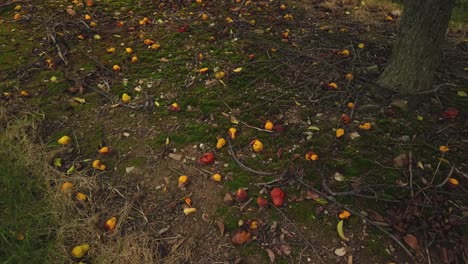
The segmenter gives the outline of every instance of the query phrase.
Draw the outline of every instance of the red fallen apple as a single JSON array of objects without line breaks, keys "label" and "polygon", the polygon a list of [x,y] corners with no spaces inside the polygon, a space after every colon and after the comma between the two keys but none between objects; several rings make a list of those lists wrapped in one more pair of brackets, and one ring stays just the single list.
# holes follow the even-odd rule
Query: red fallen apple
[{"label": "red fallen apple", "polygon": [[273,204],[277,207],[282,207],[284,203],[284,198],[285,194],[279,187],[274,187],[270,193],[270,195],[272,199]]},{"label": "red fallen apple", "polygon": [[249,228],[245,227],[246,226],[242,226],[235,230],[232,236],[232,242],[235,244],[239,244],[237,245],[243,244],[249,240],[251,236],[251,232],[250,232]]},{"label": "red fallen apple", "polygon": [[257,203],[260,208],[267,208],[269,204],[267,199],[266,199],[262,197],[258,197],[257,199]]},{"label": "red fallen apple", "polygon": [[209,165],[213,163],[214,161],[214,154],[210,152],[208,152],[204,154],[203,155],[199,160],[199,163],[205,165]]},{"label": "red fallen apple", "polygon": [[247,198],[248,196],[246,190],[242,188],[239,188],[236,192],[236,199],[240,202],[244,202]]},{"label": "red fallen apple", "polygon": [[189,30],[189,25],[185,25],[177,29],[177,32],[181,33],[186,32]]},{"label": "red fallen apple", "polygon": [[447,119],[453,119],[457,117],[459,113],[459,112],[456,108],[450,107],[446,109],[442,114],[443,117]]},{"label": "red fallen apple", "polygon": [[277,124],[279,125],[275,125],[273,128],[273,132],[274,131],[279,134],[280,134],[284,132],[284,128],[281,124]]},{"label": "red fallen apple", "polygon": [[345,125],[350,123],[350,117],[346,114],[342,114],[341,116],[341,120]]},{"label": "red fallen apple", "polygon": [[180,106],[176,103],[172,103],[169,107],[169,110],[173,112],[179,112],[181,110]]}]

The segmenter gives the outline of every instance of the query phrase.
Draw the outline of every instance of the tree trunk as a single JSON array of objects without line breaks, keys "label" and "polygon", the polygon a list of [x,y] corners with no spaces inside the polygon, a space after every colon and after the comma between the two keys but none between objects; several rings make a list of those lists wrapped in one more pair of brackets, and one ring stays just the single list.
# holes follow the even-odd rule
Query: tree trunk
[{"label": "tree trunk", "polygon": [[382,86],[401,94],[415,94],[430,90],[432,85],[435,70],[439,64],[441,57],[441,45],[445,37],[446,32],[455,0],[406,0],[404,6],[400,27],[399,39],[394,49],[389,63],[385,68],[377,83]]}]

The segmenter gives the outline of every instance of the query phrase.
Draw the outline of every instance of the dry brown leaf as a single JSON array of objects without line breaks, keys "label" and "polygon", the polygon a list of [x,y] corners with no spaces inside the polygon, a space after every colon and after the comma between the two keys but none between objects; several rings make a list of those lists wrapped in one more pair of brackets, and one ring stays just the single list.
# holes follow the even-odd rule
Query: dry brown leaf
[{"label": "dry brown leaf", "polygon": [[290,246],[286,244],[281,244],[283,245],[280,245],[279,249],[280,249],[282,253],[288,256],[291,254],[291,248]]},{"label": "dry brown leaf", "polygon": [[414,250],[416,250],[418,247],[418,243],[417,239],[414,235],[410,234],[408,234],[404,236],[403,239],[406,243],[407,244]]},{"label": "dry brown leaf", "polygon": [[287,230],[283,228],[281,228],[282,235],[283,234],[287,235],[286,236],[291,238],[294,237],[294,233]]},{"label": "dry brown leaf", "polygon": [[307,197],[310,199],[315,200],[319,198],[320,196],[316,193],[311,191],[307,191]]},{"label": "dry brown leaf", "polygon": [[368,214],[371,219],[378,222],[382,222],[384,223],[386,222],[385,218],[384,218],[378,213],[377,212],[370,209],[368,209],[366,210]]},{"label": "dry brown leaf", "polygon": [[278,224],[277,221],[274,221],[271,226],[270,228],[270,232],[275,232]]},{"label": "dry brown leaf", "polygon": [[341,257],[346,255],[346,248],[344,247],[340,247],[342,248],[338,248],[334,250],[335,255],[339,256]]},{"label": "dry brown leaf", "polygon": [[275,255],[273,251],[269,249],[266,249],[266,251],[270,259],[270,262],[273,263],[275,262]]},{"label": "dry brown leaf", "polygon": [[225,226],[222,221],[217,220],[216,222],[221,235],[224,235],[225,230]]},{"label": "dry brown leaf", "polygon": [[241,227],[237,229],[232,236],[232,242],[235,244],[242,244],[246,242],[250,239],[251,235],[251,233],[249,229],[245,227]]},{"label": "dry brown leaf", "polygon": [[66,12],[71,16],[75,16],[76,14],[76,12],[71,8],[66,8]]}]

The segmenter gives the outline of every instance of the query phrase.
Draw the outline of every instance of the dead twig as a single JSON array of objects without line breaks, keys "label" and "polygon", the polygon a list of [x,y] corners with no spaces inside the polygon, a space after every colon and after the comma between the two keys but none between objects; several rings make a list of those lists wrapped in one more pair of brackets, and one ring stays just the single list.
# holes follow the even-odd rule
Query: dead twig
[{"label": "dead twig", "polygon": [[335,192],[330,189],[326,183],[326,182],[324,179],[322,182],[322,186],[326,192],[330,194],[332,196],[345,196],[350,195],[365,198],[369,199],[373,199],[382,201],[391,202],[400,202],[397,200],[395,200],[380,198],[376,196],[364,195],[359,193],[361,190],[369,186],[359,187],[352,191],[339,192]]},{"label": "dead twig", "polygon": [[282,176],[281,178],[275,179],[268,182],[258,183],[257,182],[256,186],[260,187],[264,186],[262,187],[269,186],[271,184],[278,182],[282,180]]},{"label": "dead twig", "polygon": [[435,186],[439,188],[445,185],[452,175],[455,169],[455,166],[452,166],[451,169],[448,174],[444,181],[437,185]]},{"label": "dead twig", "polygon": [[238,165],[242,168],[250,172],[260,175],[274,175],[277,173],[271,172],[267,172],[255,170],[244,165],[237,157],[233,149],[230,139],[228,137],[228,151],[229,153]]},{"label": "dead twig", "polygon": [[55,29],[53,28],[46,27],[47,35],[48,37],[55,46],[57,51],[58,55],[60,58],[65,64],[66,65],[68,65],[68,62],[63,54],[63,53],[58,43],[57,44],[56,36],[55,38],[56,34]]},{"label": "dead twig", "polygon": [[236,122],[241,124],[247,127],[258,130],[259,131],[271,133],[274,131],[272,131],[260,128],[253,126],[250,125],[244,122],[239,120],[235,117],[226,113],[222,112],[221,114],[226,117],[229,117],[231,120],[231,122],[236,123]]},{"label": "dead twig", "polygon": [[253,198],[251,198],[241,206],[239,210],[242,212],[253,200]]},{"label": "dead twig", "polygon": [[410,178],[409,180],[411,196],[412,197],[414,196],[413,185],[413,180],[412,163],[412,151],[410,151],[409,154],[409,166],[408,164],[409,168]]}]

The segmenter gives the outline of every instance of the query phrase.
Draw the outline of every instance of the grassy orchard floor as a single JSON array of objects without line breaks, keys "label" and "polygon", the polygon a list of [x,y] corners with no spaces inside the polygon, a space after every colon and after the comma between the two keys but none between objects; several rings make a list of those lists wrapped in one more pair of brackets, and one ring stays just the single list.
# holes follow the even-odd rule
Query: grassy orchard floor
[{"label": "grassy orchard floor", "polygon": [[[355,215],[345,222],[345,233],[351,241],[342,242],[336,233],[337,215],[342,209],[338,204],[326,202],[301,182],[323,191],[346,192],[336,196],[339,202],[366,214],[374,221],[384,222],[394,228],[386,228],[401,242],[406,234],[415,235],[423,252],[430,241],[424,235],[441,233],[439,229],[419,230],[422,225],[436,226],[446,219],[430,219],[430,214],[439,214],[454,221],[454,226],[441,240],[449,237],[458,244],[446,248],[448,258],[461,257],[466,233],[456,222],[465,214],[466,176],[466,100],[466,71],[459,58],[468,58],[462,25],[451,30],[444,52],[446,59],[437,76],[437,94],[427,96],[417,109],[406,110],[390,106],[392,99],[381,96],[369,84],[388,59],[398,25],[398,16],[391,21],[385,18],[394,6],[370,2],[367,6],[351,3],[344,5],[335,2],[303,4],[284,1],[284,11],[278,3],[254,2],[242,9],[242,17],[238,17],[236,1],[204,1],[204,6],[192,2],[185,7],[160,6],[146,1],[96,1],[93,7],[72,5],[75,16],[65,13],[65,1],[47,1],[41,5],[22,4],[22,10],[14,11],[15,4],[1,8],[0,34],[2,38],[0,77],[2,93],[0,111],[2,128],[10,128],[2,134],[0,155],[12,157],[0,163],[2,174],[2,230],[0,260],[12,263],[46,260],[51,263],[74,261],[69,252],[76,245],[89,242],[91,249],[82,261],[93,263],[163,263],[230,261],[241,259],[245,263],[268,263],[268,249],[275,254],[277,263],[346,262],[351,255],[356,263],[401,262],[409,258],[391,239]],[[249,197],[267,196],[273,186],[281,186],[286,192],[286,207],[259,211],[254,202],[246,205],[236,202],[225,204],[222,197],[241,188],[248,188]],[[260,226],[254,232],[257,239],[242,246],[233,246],[230,236],[238,226],[239,220],[257,220]],[[236,127],[240,133],[231,143],[238,160],[255,171],[274,171],[275,175],[258,175],[238,165],[226,146],[220,150],[215,149],[216,138],[226,136],[228,127]],[[460,180],[460,188],[453,190],[444,186],[435,188],[426,182],[442,183],[453,167],[452,176]],[[200,166],[196,161],[206,150],[216,153],[216,163],[212,166]],[[285,132],[269,133],[258,130],[267,119],[282,125]],[[197,213],[187,216],[181,214],[185,197],[190,197]],[[441,113],[448,107],[456,107],[461,113],[453,120],[442,118]],[[119,218],[116,230],[107,233],[102,225],[112,216]],[[260,139],[266,147],[260,154],[253,153],[249,144],[253,139]],[[177,178],[183,174],[189,175],[191,182],[184,191],[177,188]],[[58,187],[67,180],[75,184],[70,195],[61,194]],[[72,137],[72,146],[60,147],[56,140],[66,134]],[[108,168],[103,172],[92,169],[91,161],[99,158]],[[404,167],[395,167],[393,159],[402,153],[411,154],[403,161]],[[114,151],[106,157],[96,153],[100,146],[110,146]],[[162,46],[156,50],[148,49],[143,39],[152,39]],[[312,150],[319,155],[319,161],[304,160],[305,153]],[[208,177],[217,172],[224,176],[222,184],[213,183]],[[89,198],[84,204],[73,197],[78,190]],[[410,175],[413,179],[415,198],[410,199],[408,187]],[[129,104],[119,104],[123,92],[133,97]],[[171,112],[167,106],[175,102],[182,107],[179,112]],[[340,119],[343,112],[351,117],[351,124],[344,125]],[[333,250],[344,247],[347,252],[345,257],[337,257]],[[362,131],[358,126],[366,122],[372,123],[372,130]],[[440,145],[448,145],[450,149],[441,160]],[[324,88],[323,83],[337,82],[339,89]],[[218,70],[227,74],[220,83],[214,76]],[[442,252],[431,248],[432,259],[440,259]],[[183,155],[181,161],[168,158],[170,152]],[[336,139],[337,128],[345,128],[345,136]],[[144,17],[150,17],[151,24],[138,25]],[[354,73],[354,81],[346,81],[346,73]],[[61,158],[62,167],[53,166],[55,158]],[[425,253],[415,254],[419,260],[427,260]],[[361,134],[358,139],[350,139],[352,131]],[[28,91],[29,97],[17,96],[21,90]],[[345,107],[349,102],[355,102],[355,110]],[[114,64],[120,65],[120,72],[111,71]],[[20,13],[23,19],[13,20],[14,13]],[[339,55],[343,49],[349,50],[350,56]],[[414,208],[408,201],[427,206]],[[105,51],[111,46],[117,50],[112,54]],[[116,21],[124,21],[124,27],[116,27]],[[132,55],[125,53],[126,46],[133,49]],[[203,75],[198,70],[207,67],[209,72]],[[138,62],[131,63],[131,56],[138,56]],[[365,43],[364,49],[358,49],[358,43]],[[281,176],[281,180],[265,185]],[[85,13],[93,18],[84,20]]]}]

